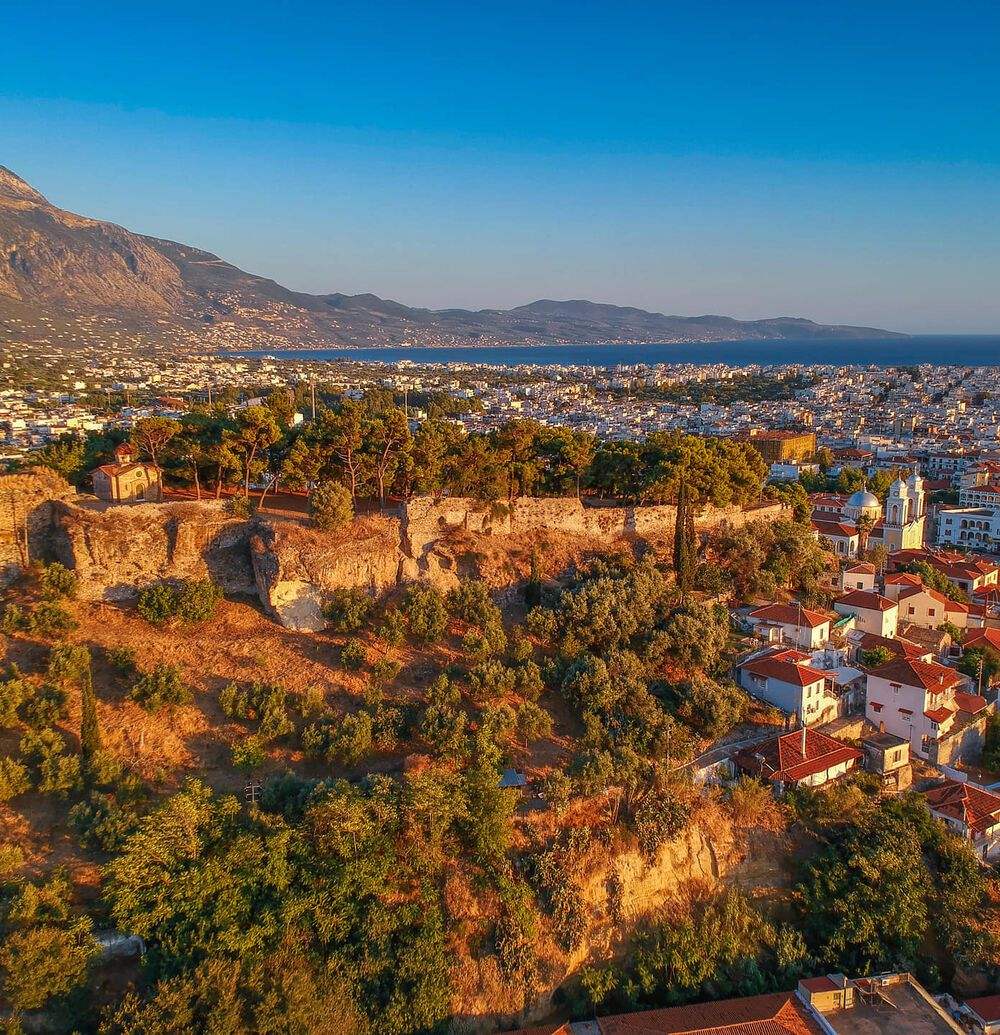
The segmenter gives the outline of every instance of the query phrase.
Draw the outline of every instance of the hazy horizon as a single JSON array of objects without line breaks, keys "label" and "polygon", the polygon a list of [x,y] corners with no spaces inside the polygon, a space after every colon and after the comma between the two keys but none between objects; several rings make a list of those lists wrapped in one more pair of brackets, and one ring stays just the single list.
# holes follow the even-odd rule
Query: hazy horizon
[{"label": "hazy horizon", "polygon": [[678,315],[720,314],[746,320],[785,316],[919,333],[1000,332],[1000,138],[988,52],[1000,15],[985,3],[952,20],[931,3],[889,3],[874,11],[857,2],[822,11],[782,2],[752,11],[735,2],[707,13],[646,3],[510,6],[493,12],[444,2],[429,10],[391,3],[344,18],[328,8],[307,5],[280,25],[263,19],[264,6],[221,4],[208,10],[182,5],[169,25],[144,8],[124,11],[111,4],[7,13],[16,48],[0,73],[1,161],[61,207],[214,252],[244,269],[309,293],[368,293],[425,308],[505,309],[541,298],[581,298]]}]

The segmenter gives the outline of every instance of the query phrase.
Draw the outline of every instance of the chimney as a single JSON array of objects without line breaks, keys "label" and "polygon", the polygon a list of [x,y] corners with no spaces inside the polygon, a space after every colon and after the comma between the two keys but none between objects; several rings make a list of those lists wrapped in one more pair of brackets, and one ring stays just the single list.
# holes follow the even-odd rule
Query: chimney
[{"label": "chimney", "polygon": [[882,719],[879,723],[879,733],[885,733],[885,723]]},{"label": "chimney", "polygon": [[801,754],[804,759],[806,755],[806,726],[803,721],[801,732]]}]

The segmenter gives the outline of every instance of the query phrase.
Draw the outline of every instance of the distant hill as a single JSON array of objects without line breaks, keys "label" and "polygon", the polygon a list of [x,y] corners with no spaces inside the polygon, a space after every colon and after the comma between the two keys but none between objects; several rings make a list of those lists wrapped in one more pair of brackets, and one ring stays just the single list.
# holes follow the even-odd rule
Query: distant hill
[{"label": "distant hill", "polygon": [[0,165],[0,301],[50,314],[99,314],[113,316],[125,326],[175,324],[202,333],[208,345],[323,345],[505,343],[706,342],[730,339],[896,337],[893,332],[873,328],[823,325],[795,317],[743,322],[724,316],[679,317],[581,300],[541,300],[509,310],[433,310],[409,307],[371,294],[306,294],[241,270],[216,255],[183,244],[135,234],[119,226],[60,210],[22,179]]}]

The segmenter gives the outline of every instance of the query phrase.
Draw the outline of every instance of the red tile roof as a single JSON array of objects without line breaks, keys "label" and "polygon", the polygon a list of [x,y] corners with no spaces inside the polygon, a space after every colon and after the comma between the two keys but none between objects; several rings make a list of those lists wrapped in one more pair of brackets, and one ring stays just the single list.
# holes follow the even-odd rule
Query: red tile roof
[{"label": "red tile roof", "polygon": [[933,662],[925,662],[910,658],[896,658],[871,670],[870,675],[903,685],[922,688],[936,692],[942,692],[953,687],[961,682],[961,677],[953,670]]},{"label": "red tile roof", "polygon": [[818,1035],[822,1030],[793,993],[781,993],[682,1006],[600,1018],[598,1023],[601,1035]]},{"label": "red tile roof", "polygon": [[897,607],[897,603],[877,593],[858,590],[854,590],[836,599],[833,604],[841,604],[848,607],[867,610],[887,611]]},{"label": "red tile roof", "polygon": [[765,621],[787,624],[804,627],[817,628],[830,622],[830,618],[816,611],[790,604],[775,603],[757,609],[750,613],[749,617]]},{"label": "red tile roof", "polygon": [[772,780],[788,783],[794,783],[852,760],[856,762],[862,758],[862,752],[815,730],[807,728],[805,732],[806,754],[802,754],[802,730],[796,730],[742,750],[733,756],[734,762],[744,771],[761,774]]},{"label": "red tile roof", "polygon": [[827,538],[855,538],[859,536],[859,532],[856,526],[834,521],[827,521],[820,518],[812,518],[811,523],[812,527],[823,536]]},{"label": "red tile roof", "polygon": [[988,705],[986,698],[979,695],[968,693],[961,691],[957,691],[954,696],[954,701],[956,705],[960,710],[974,715],[984,710]]},{"label": "red tile roof", "polygon": [[[933,722],[939,725],[944,722],[954,714],[953,710],[945,706],[934,709],[925,711],[924,715]],[[905,712],[905,709],[899,709],[901,712]]]},{"label": "red tile roof", "polygon": [[968,650],[973,647],[988,647],[1000,652],[1000,630],[991,628],[984,628],[967,631],[963,640],[963,649]]},{"label": "red tile roof", "polygon": [[928,806],[933,810],[945,816],[962,822],[975,833],[980,834],[1000,822],[1000,796],[973,785],[953,780],[948,780],[940,785],[924,792]]},{"label": "red tile roof", "polygon": [[866,574],[875,574],[877,570],[874,564],[866,562],[861,562],[845,569],[846,573]]},{"label": "red tile roof", "polygon": [[833,982],[829,976],[818,976],[813,978],[803,979],[799,982],[805,989],[811,992],[822,992],[835,991],[839,990],[840,986]]},{"label": "red tile roof", "polygon": [[990,995],[966,1000],[964,1005],[970,1009],[985,1023],[993,1023],[1000,1020],[1000,995]]},{"label": "red tile roof", "polygon": [[754,675],[769,678],[792,685],[802,687],[809,686],[826,679],[827,673],[821,670],[814,669],[804,662],[809,656],[797,651],[787,650],[780,650],[743,663],[740,667]]},{"label": "red tile roof", "polygon": [[923,586],[923,581],[920,576],[909,573],[898,573],[886,576],[884,581],[886,586],[899,584],[915,586]]},{"label": "red tile roof", "polygon": [[859,648],[865,651],[871,650],[877,647],[883,647],[889,650],[894,656],[920,659],[930,651],[905,639],[881,637],[874,633],[864,632],[857,641]]}]

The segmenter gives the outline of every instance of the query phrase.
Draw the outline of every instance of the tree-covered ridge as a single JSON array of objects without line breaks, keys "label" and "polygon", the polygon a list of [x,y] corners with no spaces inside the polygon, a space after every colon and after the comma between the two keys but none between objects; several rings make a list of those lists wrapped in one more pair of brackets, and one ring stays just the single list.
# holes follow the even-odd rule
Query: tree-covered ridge
[{"label": "tree-covered ridge", "polygon": [[[293,406],[286,393],[274,392],[261,404],[230,412],[221,405],[191,412],[178,419],[155,417],[138,420],[130,438],[139,455],[163,467],[169,483],[218,494],[225,486],[238,487],[248,494],[251,483],[299,489],[332,483],[346,487],[352,497],[385,498],[446,493],[494,501],[519,495],[579,496],[582,492],[639,503],[674,502],[684,479],[691,505],[742,505],[758,500],[767,469],[759,454],[747,443],[668,432],[653,432],[643,440],[603,442],[585,432],[546,426],[531,420],[511,420],[492,432],[466,434],[459,425],[441,417],[424,419],[413,432],[403,410],[372,393],[359,403],[347,398],[319,408],[315,420],[292,425]],[[90,470],[111,458],[121,432],[56,440],[31,458],[84,485]]]}]

